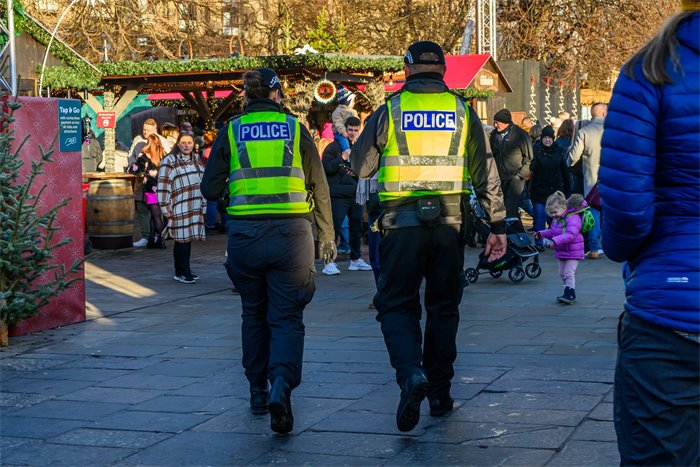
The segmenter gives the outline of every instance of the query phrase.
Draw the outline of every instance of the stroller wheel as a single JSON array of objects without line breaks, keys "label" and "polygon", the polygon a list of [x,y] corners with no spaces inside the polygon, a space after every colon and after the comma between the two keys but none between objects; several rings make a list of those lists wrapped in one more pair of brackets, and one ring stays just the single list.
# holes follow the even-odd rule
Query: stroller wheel
[{"label": "stroller wheel", "polygon": [[508,275],[510,280],[514,282],[519,282],[523,280],[525,276],[525,273],[522,267],[518,266],[515,267],[509,270],[509,274]]},{"label": "stroller wheel", "polygon": [[531,263],[526,266],[525,270],[525,274],[530,278],[534,279],[540,276],[542,270],[539,264],[535,263]]},{"label": "stroller wheel", "polygon": [[470,283],[476,283],[479,277],[479,273],[476,269],[472,268],[467,268],[465,271],[465,275],[467,279]]},{"label": "stroller wheel", "polygon": [[500,278],[502,274],[502,271],[492,271],[488,273],[494,278]]}]

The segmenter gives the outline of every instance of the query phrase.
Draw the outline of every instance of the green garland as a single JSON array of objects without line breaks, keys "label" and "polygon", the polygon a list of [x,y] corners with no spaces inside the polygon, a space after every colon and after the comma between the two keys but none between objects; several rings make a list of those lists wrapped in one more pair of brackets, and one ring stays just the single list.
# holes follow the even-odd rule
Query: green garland
[{"label": "green garland", "polygon": [[[249,57],[244,56],[215,59],[167,60],[135,62],[125,61],[95,65],[104,76],[127,76],[206,71],[221,72],[233,70],[244,70],[265,67],[276,69],[287,68],[315,68],[327,71],[342,71],[351,72],[364,71],[371,72],[375,75],[385,72],[397,72],[403,68],[402,57],[362,57],[334,54],[310,54],[300,55]],[[78,89],[93,88],[97,86],[101,78],[91,70],[79,69],[77,73],[66,73],[66,67],[47,67],[44,76],[44,83],[53,89],[72,88]]]},{"label": "green garland", "polygon": [[463,96],[467,98],[491,98],[494,94],[494,90],[479,90],[473,87],[469,87],[465,89],[453,89],[452,91]]}]

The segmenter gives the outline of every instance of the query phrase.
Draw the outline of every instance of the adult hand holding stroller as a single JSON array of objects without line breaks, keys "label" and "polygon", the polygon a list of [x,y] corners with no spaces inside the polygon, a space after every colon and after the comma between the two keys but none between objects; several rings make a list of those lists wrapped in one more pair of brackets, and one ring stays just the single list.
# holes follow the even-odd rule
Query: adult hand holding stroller
[{"label": "adult hand holding stroller", "polygon": [[536,239],[540,239],[541,237],[541,236],[540,232],[536,231],[533,233],[533,237]]},{"label": "adult hand holding stroller", "polygon": [[487,256],[489,262],[493,262],[503,257],[506,251],[507,245],[507,239],[505,234],[495,234],[491,233],[488,237],[486,242],[484,256]]}]

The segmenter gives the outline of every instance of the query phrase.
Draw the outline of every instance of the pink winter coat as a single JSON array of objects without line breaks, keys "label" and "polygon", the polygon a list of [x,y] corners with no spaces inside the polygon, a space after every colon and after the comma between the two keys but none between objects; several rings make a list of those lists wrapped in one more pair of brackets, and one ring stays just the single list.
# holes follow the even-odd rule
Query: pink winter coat
[{"label": "pink winter coat", "polygon": [[567,210],[561,220],[553,220],[550,229],[539,231],[540,237],[552,240],[555,245],[555,252],[554,256],[558,259],[571,259],[582,260],[584,257],[584,240],[580,231],[582,227],[582,220],[580,215],[572,212],[572,210]]}]

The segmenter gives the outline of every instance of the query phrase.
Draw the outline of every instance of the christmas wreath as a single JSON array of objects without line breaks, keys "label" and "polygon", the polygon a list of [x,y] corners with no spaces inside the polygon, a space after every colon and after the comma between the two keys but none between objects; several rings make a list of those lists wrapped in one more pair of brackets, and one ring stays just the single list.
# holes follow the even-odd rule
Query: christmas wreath
[{"label": "christmas wreath", "polygon": [[336,86],[330,81],[326,79],[322,79],[315,84],[313,91],[314,98],[320,103],[325,104],[329,103],[335,98],[336,92]]}]

